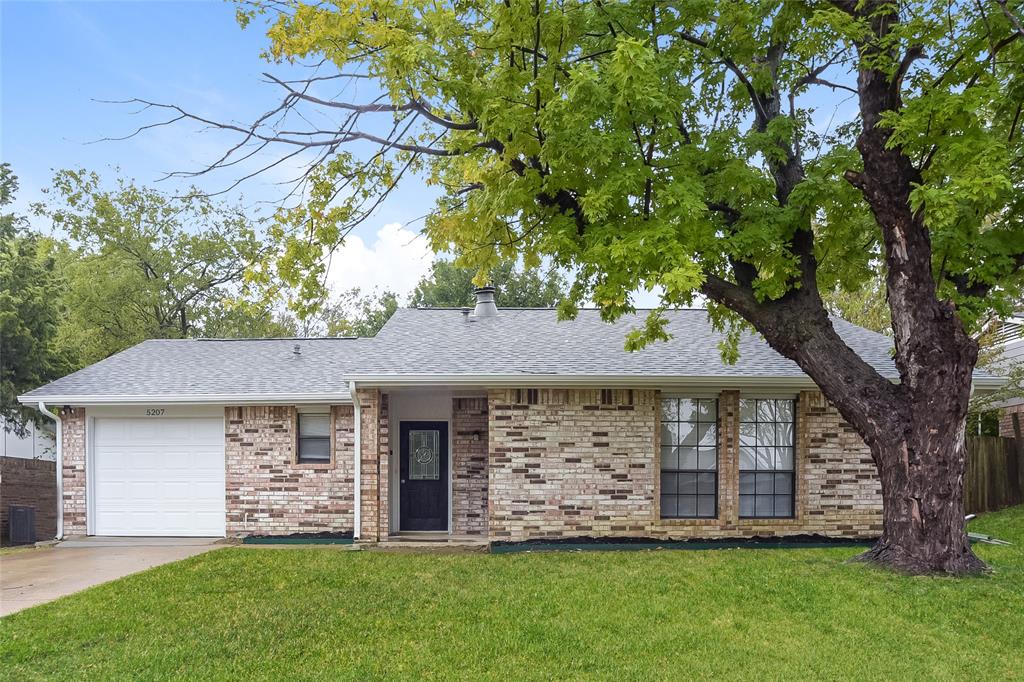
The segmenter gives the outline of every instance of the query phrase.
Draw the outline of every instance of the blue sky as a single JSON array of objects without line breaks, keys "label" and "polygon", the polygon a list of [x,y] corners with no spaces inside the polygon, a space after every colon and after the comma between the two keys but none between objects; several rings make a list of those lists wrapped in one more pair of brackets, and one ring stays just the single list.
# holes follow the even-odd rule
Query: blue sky
[{"label": "blue sky", "polygon": [[[173,193],[194,182],[210,192],[228,187],[235,177],[222,175],[190,181],[158,181],[166,172],[194,170],[224,150],[227,139],[187,124],[150,131],[129,140],[94,142],[103,138],[124,136],[154,117],[129,106],[106,104],[95,101],[137,98],[173,103],[211,118],[247,122],[274,106],[279,96],[274,87],[260,81],[263,70],[286,75],[288,68],[266,63],[259,55],[267,40],[256,23],[243,31],[235,21],[233,4],[217,0],[84,2],[0,0],[0,159],[11,163],[20,180],[19,210],[40,199],[55,169],[83,167],[113,178],[117,167],[122,175]],[[406,292],[427,268],[430,258],[425,240],[416,236],[421,224],[415,220],[431,209],[433,193],[415,178],[381,207],[372,219],[358,229],[333,261],[332,282],[337,287],[384,287]],[[282,189],[274,183],[294,176],[283,170],[246,183],[227,197],[262,211],[282,197]]]}]

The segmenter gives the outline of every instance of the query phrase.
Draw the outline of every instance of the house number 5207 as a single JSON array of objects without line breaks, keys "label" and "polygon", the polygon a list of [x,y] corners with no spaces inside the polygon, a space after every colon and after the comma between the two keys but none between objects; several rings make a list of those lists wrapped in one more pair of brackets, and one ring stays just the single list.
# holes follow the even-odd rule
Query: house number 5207
[{"label": "house number 5207", "polygon": [[165,408],[148,408],[145,412],[146,416],[162,416],[165,412]]}]

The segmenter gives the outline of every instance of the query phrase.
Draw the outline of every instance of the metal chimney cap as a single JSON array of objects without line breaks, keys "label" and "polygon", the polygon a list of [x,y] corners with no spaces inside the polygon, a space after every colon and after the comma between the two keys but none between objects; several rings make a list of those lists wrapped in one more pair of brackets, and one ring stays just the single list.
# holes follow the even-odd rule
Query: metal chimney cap
[{"label": "metal chimney cap", "polygon": [[475,288],[474,293],[476,297],[476,304],[473,315],[478,318],[487,317],[493,317],[498,315],[498,311],[494,299],[495,287],[489,286],[479,287]]}]

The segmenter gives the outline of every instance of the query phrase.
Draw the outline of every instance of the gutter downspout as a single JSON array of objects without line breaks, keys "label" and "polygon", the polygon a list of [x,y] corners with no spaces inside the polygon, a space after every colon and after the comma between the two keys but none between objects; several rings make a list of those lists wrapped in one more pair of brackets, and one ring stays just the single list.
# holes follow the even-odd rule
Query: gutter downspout
[{"label": "gutter downspout", "polygon": [[357,394],[356,382],[350,381],[349,388],[354,407],[354,500],[353,539],[358,540],[360,536],[361,518],[361,404]]},{"label": "gutter downspout", "polygon": [[62,435],[62,421],[60,416],[52,412],[47,409],[44,402],[40,401],[38,404],[38,408],[41,413],[53,419],[55,423],[56,445],[56,460],[55,464],[57,501],[57,517],[56,540],[63,540],[64,536],[63,482],[62,472],[63,466]]}]

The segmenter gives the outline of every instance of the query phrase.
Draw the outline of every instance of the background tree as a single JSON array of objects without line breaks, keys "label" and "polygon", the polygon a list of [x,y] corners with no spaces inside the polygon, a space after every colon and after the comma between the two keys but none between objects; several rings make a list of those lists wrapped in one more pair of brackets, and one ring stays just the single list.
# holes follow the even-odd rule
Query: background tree
[{"label": "background tree", "polygon": [[860,287],[852,290],[839,285],[831,290],[821,292],[824,304],[830,312],[856,325],[887,335],[892,335],[892,325],[890,309],[886,300],[885,273],[880,270],[864,281]]},{"label": "background tree", "polygon": [[378,293],[363,294],[357,287],[342,294],[329,311],[326,328],[327,336],[345,336],[374,337],[399,307],[396,295],[389,291]]},{"label": "background tree", "polygon": [[276,338],[293,337],[298,335],[298,323],[296,319],[271,302],[260,300],[232,299],[224,301],[219,305],[210,305],[203,315],[201,332],[204,338]]},{"label": "background tree", "polygon": [[[313,151],[305,203],[279,213],[273,237],[281,244],[280,271],[303,274],[311,292],[322,274],[324,256],[404,178],[419,172],[444,191],[425,228],[436,250],[460,253],[460,263],[485,272],[503,259],[520,258],[533,267],[544,257],[575,275],[560,311],[571,318],[576,304],[593,299],[610,319],[632,310],[631,292],[660,287],[664,307],[684,305],[703,294],[715,323],[730,333],[724,356],[734,359],[738,330],[754,327],[776,351],[798,363],[864,438],[878,467],[884,503],[882,537],[863,558],[911,572],[972,573],[985,568],[969,548],[963,521],[964,423],[978,348],[971,334],[989,315],[1005,315],[1022,285],[1024,44],[1020,2],[866,0],[606,3],[593,0],[496,0],[473,3],[345,0],[334,4],[247,2],[240,14],[243,23],[267,16],[271,60],[301,60],[330,67],[304,82],[273,80],[286,93],[279,107],[250,126],[221,124],[241,139],[213,168],[225,168],[254,148]],[[882,256],[900,382],[882,377],[847,347],[831,325],[820,291],[854,290],[877,270]],[[665,336],[663,317],[655,310],[626,344],[633,348]],[[363,102],[324,93],[324,79],[332,80],[332,92],[368,92],[337,81],[360,79],[380,88]],[[342,114],[338,127],[308,126],[308,107]],[[170,105],[171,121],[207,121]]]},{"label": "background tree", "polygon": [[[496,302],[501,307],[553,307],[563,300],[568,287],[564,276],[551,266],[547,270],[518,268],[514,260],[504,260],[487,272],[487,281],[496,288]],[[410,298],[410,305],[417,307],[471,307],[475,304],[474,281],[477,271],[473,268],[461,267],[449,260],[437,259],[432,264],[430,273],[419,281]]]},{"label": "background tree", "polygon": [[54,242],[54,255],[63,276],[65,317],[60,324],[61,344],[78,349],[78,363],[87,365],[148,338],[166,338],[279,335],[285,329],[274,320],[273,304],[245,299],[242,295],[244,275],[264,254],[252,220],[239,208],[217,204],[200,195],[177,199],[121,179],[114,190],[105,189],[96,173],[63,170],[55,175],[49,206],[38,206],[39,214],[50,217],[56,232],[68,235],[70,242]]},{"label": "background tree", "polygon": [[[57,330],[61,315],[59,299],[61,289],[53,260],[39,237],[28,230],[25,218],[11,213],[0,213],[0,415],[3,419],[5,429],[24,437],[28,425],[39,420],[41,416],[35,409],[17,404],[18,395],[59,377],[69,369],[70,361],[57,342]],[[0,164],[0,209],[11,204],[18,188],[17,180],[9,164]]]}]

